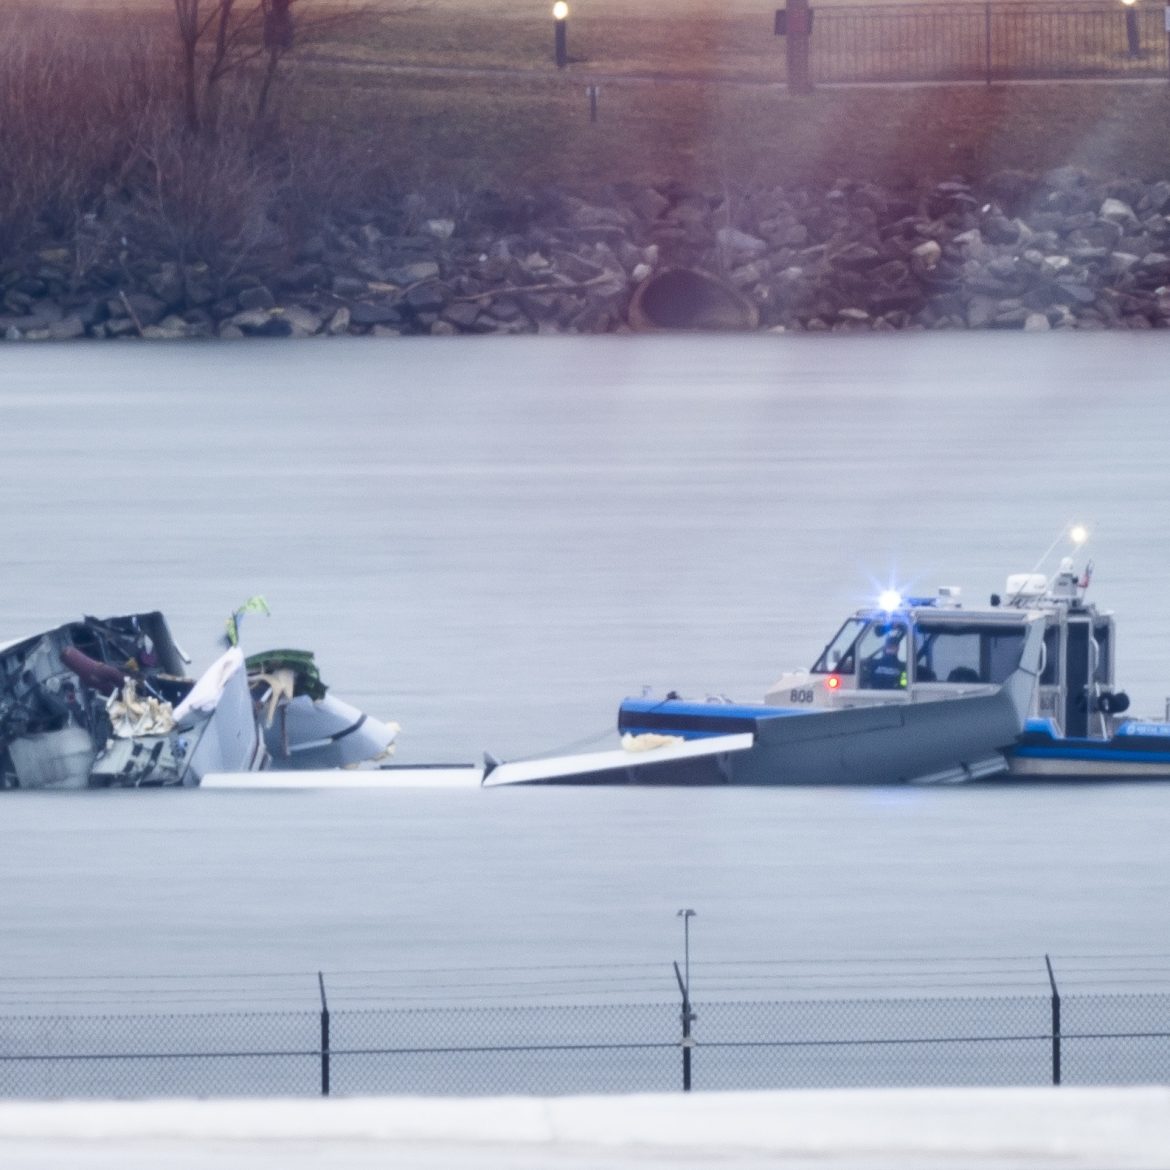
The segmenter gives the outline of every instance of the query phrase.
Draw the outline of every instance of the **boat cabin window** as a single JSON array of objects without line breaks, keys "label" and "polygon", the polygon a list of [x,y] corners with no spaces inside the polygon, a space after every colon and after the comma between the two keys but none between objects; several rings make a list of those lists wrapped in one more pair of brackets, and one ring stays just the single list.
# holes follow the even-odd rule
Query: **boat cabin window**
[{"label": "boat cabin window", "polygon": [[1110,635],[1111,631],[1109,623],[1101,623],[1094,626],[1093,634],[1097,647],[1097,659],[1094,674],[1094,681],[1100,685],[1108,686],[1112,678],[1112,673],[1110,657],[1112,649]]},{"label": "boat cabin window", "polygon": [[856,668],[855,644],[866,623],[863,619],[851,618],[846,621],[812,668],[812,673],[824,673],[853,674]]},{"label": "boat cabin window", "polygon": [[1040,678],[1040,685],[1053,686],[1059,685],[1061,677],[1060,666],[1060,650],[1061,642],[1059,626],[1052,625],[1047,627],[1044,634],[1044,663]]},{"label": "boat cabin window", "polygon": [[925,623],[919,627],[919,648],[916,658],[916,681],[1003,683],[1018,666],[1023,648],[1024,628],[996,628],[964,626],[931,627]]}]

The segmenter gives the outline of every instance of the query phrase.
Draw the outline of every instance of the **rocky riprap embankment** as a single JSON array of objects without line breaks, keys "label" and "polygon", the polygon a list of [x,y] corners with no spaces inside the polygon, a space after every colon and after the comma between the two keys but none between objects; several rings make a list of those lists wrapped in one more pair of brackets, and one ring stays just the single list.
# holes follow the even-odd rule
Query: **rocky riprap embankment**
[{"label": "rocky riprap embankment", "polygon": [[[951,180],[917,192],[894,192],[869,183],[841,182],[824,192],[762,188],[712,194],[678,186],[623,186],[588,200],[558,191],[508,198],[483,192],[464,199],[457,215],[412,194],[386,214],[323,227],[288,263],[254,260],[218,281],[207,266],[135,254],[128,240],[117,257],[78,267],[79,247],[55,241],[0,259],[0,336],[12,340],[139,337],[158,338],[368,334],[600,333],[653,325],[831,331],[936,328],[1150,328],[1170,323],[1170,181],[1097,180],[1070,168],[1043,175],[1000,174],[977,186]],[[707,283],[704,297],[676,278],[680,272]]]}]

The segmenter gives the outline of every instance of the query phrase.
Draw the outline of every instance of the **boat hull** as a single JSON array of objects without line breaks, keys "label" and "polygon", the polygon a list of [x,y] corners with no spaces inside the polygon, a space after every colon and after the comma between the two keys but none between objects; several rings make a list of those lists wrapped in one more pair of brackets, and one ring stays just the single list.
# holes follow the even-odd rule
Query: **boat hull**
[{"label": "boat hull", "polygon": [[1021,780],[1052,781],[1083,780],[1170,780],[1170,723],[1124,721],[1111,736],[1098,738],[1079,738],[1059,736],[1048,719],[1036,719],[1028,722],[1017,744],[1009,754],[1010,775]]},{"label": "boat hull", "polygon": [[755,739],[751,749],[728,756],[719,769],[712,769],[708,782],[741,785],[860,785],[970,781],[1007,771],[1003,752],[1019,734],[1020,716],[1012,696],[1001,688],[989,688],[960,696],[886,705],[815,711],[768,707],[627,699],[619,710],[619,729],[630,734],[661,733],[693,738],[750,731]]}]

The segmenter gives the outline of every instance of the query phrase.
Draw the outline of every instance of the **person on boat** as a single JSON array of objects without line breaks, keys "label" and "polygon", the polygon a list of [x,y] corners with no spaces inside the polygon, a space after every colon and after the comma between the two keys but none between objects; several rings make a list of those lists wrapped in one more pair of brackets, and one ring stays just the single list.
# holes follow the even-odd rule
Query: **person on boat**
[{"label": "person on boat", "polygon": [[905,688],[907,684],[906,664],[900,656],[900,641],[897,635],[891,635],[886,638],[881,654],[872,660],[869,673],[871,685],[879,689],[898,689]]}]

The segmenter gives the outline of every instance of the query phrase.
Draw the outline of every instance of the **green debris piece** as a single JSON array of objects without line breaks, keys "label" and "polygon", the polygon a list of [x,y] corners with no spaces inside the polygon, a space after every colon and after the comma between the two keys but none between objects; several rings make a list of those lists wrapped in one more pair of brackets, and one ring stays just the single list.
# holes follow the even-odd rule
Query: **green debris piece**
[{"label": "green debris piece", "polygon": [[315,700],[323,699],[328,687],[321,681],[312,651],[294,649],[276,649],[258,653],[245,659],[248,675],[267,674],[280,669],[291,669],[295,675],[294,696],[306,695]]},{"label": "green debris piece", "polygon": [[239,626],[245,614],[256,612],[261,612],[269,616],[271,612],[266,599],[261,595],[255,595],[246,601],[233,612],[225,624],[225,631],[229,646],[237,646],[239,642]]}]

